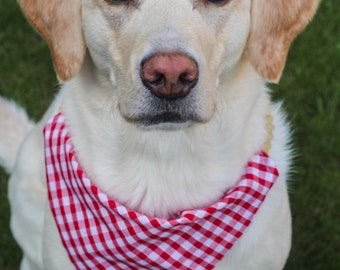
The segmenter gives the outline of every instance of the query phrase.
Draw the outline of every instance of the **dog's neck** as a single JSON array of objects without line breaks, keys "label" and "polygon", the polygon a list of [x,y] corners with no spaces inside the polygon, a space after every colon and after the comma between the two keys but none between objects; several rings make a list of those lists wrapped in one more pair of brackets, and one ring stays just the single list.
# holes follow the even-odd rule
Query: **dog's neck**
[{"label": "dog's neck", "polygon": [[[148,215],[166,218],[183,209],[202,207],[210,204],[221,198],[226,190],[236,184],[246,163],[253,153],[261,149],[267,137],[265,118],[269,107],[268,97],[263,83],[255,74],[251,82],[240,81],[238,75],[226,85],[219,87],[216,100],[217,109],[213,118],[207,123],[198,123],[184,129],[170,131],[155,129],[146,130],[128,122],[120,115],[117,102],[110,97],[111,93],[103,94],[105,87],[97,80],[83,80],[89,74],[79,74],[81,80],[76,78],[64,86],[63,93],[64,97],[63,108],[77,156],[85,172],[97,186],[111,197],[130,208]],[[235,73],[253,72],[251,68],[245,64]],[[230,91],[231,88],[237,88],[237,91]],[[102,95],[95,95],[100,91]],[[242,105],[242,110],[237,109]],[[236,97],[234,93],[240,93]]]}]

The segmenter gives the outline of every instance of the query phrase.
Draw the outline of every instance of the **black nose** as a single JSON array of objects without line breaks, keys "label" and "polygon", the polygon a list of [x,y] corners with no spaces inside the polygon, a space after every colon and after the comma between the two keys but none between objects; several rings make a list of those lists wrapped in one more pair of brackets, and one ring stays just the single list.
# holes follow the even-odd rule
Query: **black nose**
[{"label": "black nose", "polygon": [[169,53],[167,54],[156,54],[142,62],[140,75],[144,86],[150,90],[156,97],[172,99],[186,96],[191,91],[198,81],[198,65],[194,60],[186,55],[179,53]]}]

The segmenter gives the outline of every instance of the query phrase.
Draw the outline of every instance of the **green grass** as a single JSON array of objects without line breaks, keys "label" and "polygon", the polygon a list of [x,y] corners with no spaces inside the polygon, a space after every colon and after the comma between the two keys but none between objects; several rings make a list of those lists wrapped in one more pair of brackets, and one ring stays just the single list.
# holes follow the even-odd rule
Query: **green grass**
[{"label": "green grass", "polygon": [[[53,97],[54,93],[53,89],[56,84],[56,81],[48,49],[44,41],[36,35],[22,14],[16,2],[12,0],[1,0],[0,11],[0,95],[14,100],[27,109],[31,117],[36,120],[39,119]],[[7,198],[7,181],[8,177],[4,172],[0,170],[0,270],[7,270],[17,269],[21,258],[21,252],[12,237],[9,228],[9,206]]]},{"label": "green grass", "polygon": [[[291,201],[293,216],[293,247],[285,270],[340,270],[340,173],[339,169],[340,147],[340,124],[339,119],[340,81],[340,17],[338,0],[324,0],[315,19],[297,40],[293,43],[280,85],[272,85],[274,100],[283,100],[294,129],[294,137],[293,144],[297,153],[291,185]],[[47,46],[26,22],[14,0],[0,0],[0,95],[13,99],[26,108],[33,119],[38,120],[55,94],[56,80]],[[18,269],[21,253],[10,233],[9,226],[9,207],[7,199],[7,175],[0,170],[0,269]]]},{"label": "green grass", "polygon": [[340,177],[340,123],[339,119],[340,109],[340,14],[336,12],[338,4],[335,0],[323,2],[315,19],[296,41],[292,47],[282,81],[279,86],[275,86],[274,97],[285,100],[285,104],[295,131],[294,144],[298,155],[296,160],[291,188],[291,200],[293,216],[293,245],[290,258],[285,269],[305,269],[332,270],[340,269],[340,187],[339,183]]}]

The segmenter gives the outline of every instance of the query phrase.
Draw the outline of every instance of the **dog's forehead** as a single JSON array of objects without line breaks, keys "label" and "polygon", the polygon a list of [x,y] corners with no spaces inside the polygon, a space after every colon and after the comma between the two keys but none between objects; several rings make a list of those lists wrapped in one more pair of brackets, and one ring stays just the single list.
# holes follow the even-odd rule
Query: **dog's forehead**
[{"label": "dog's forehead", "polygon": [[[83,27],[88,47],[93,50],[103,50],[100,54],[112,55],[119,62],[127,63],[136,60],[138,63],[140,59],[134,59],[135,55],[141,55],[142,59],[155,52],[169,52],[178,51],[190,55],[196,55],[199,62],[204,58],[206,62],[212,62],[217,67],[224,57],[226,48],[230,48],[228,54],[234,53],[236,47],[238,56],[244,45],[249,32],[250,14],[250,0],[226,1],[194,0],[165,0],[161,1],[153,0],[128,1],[96,0],[83,0]],[[201,52],[199,58],[197,55]]]}]

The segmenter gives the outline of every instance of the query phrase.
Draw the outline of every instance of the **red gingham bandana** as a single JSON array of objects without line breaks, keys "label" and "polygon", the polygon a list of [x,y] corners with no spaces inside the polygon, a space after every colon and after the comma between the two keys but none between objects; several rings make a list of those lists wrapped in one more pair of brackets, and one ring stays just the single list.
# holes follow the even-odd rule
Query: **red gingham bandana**
[{"label": "red gingham bandana", "polygon": [[222,199],[210,206],[201,209],[185,210],[178,213],[178,218],[170,219],[163,219],[147,216],[129,209],[110,198],[91,183],[77,161],[64,120],[63,115],[59,113],[47,123],[44,130],[45,142],[45,160],[49,202],[64,246],[70,258],[76,269],[210,269],[214,268],[250,224],[252,219],[278,176],[278,172],[271,160],[263,151],[254,155],[248,163],[240,180],[236,186],[230,189]]}]

